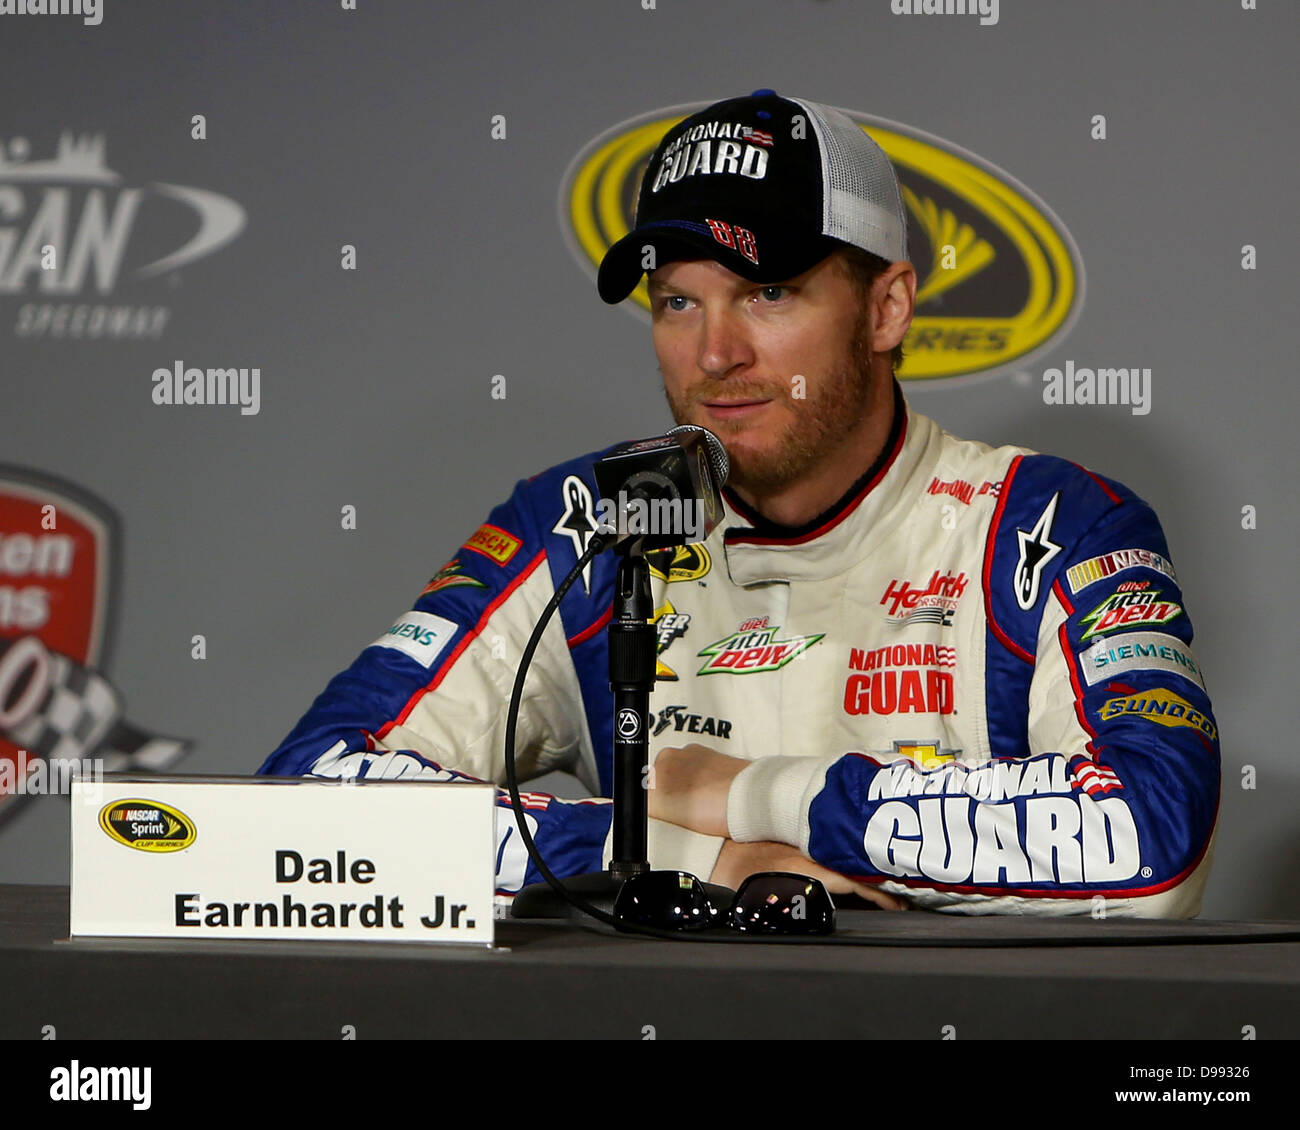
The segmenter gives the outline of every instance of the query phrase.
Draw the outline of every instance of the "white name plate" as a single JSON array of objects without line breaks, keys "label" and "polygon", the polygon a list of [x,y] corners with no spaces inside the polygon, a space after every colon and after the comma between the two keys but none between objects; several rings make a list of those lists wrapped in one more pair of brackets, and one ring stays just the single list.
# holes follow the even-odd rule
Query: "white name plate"
[{"label": "white name plate", "polygon": [[496,839],[494,831],[495,790],[491,785],[407,782],[344,782],[298,779],[107,777],[100,781],[76,781],[72,788],[71,933],[75,936],[367,940],[492,944]]}]

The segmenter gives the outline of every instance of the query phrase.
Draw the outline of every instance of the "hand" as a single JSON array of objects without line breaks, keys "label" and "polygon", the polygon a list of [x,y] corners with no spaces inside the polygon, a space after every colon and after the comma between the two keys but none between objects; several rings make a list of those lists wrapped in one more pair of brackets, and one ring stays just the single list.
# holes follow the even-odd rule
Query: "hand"
[{"label": "hand", "polygon": [[682,747],[666,747],[659,752],[649,778],[648,812],[651,817],[673,823],[707,835],[727,837],[727,803],[731,782],[751,762],[723,754],[697,743]]},{"label": "hand", "polygon": [[828,869],[804,856],[798,849],[779,842],[763,841],[740,843],[726,839],[709,880],[736,890],[750,874],[766,871],[786,871],[819,879],[832,895],[854,894],[887,910],[907,910],[911,906],[907,901]]}]

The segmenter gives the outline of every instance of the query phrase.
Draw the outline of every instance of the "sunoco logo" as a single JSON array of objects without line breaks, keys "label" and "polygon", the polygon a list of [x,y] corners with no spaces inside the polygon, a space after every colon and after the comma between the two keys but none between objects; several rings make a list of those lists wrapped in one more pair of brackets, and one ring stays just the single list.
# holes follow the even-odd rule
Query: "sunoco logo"
[{"label": "sunoco logo", "polygon": [[31,159],[31,147],[25,138],[0,139],[0,298],[15,296],[29,299],[19,306],[12,329],[17,337],[157,339],[171,317],[168,306],[104,302],[119,289],[120,281],[147,280],[170,274],[219,249],[237,237],[247,222],[242,206],[209,190],[159,182],[133,188],[105,165],[105,139],[101,136],[78,137],[63,133],[54,159]]},{"label": "sunoco logo", "polygon": [[[1008,174],[959,146],[898,123],[846,110],[884,150],[896,167],[909,216],[909,251],[919,277],[916,314],[904,344],[907,358],[898,376],[906,380],[935,380],[1021,368],[1065,335],[1082,309],[1083,265],[1072,237],[1043,201]],[[703,107],[704,103],[652,112],[614,127],[585,147],[572,163],[560,191],[561,226],[577,258],[594,271],[609,246],[630,230],[641,178],[656,144],[670,127]],[[644,279],[632,296],[645,312],[649,309]]]},{"label": "sunoco logo", "polygon": [[175,808],[155,801],[135,799],[114,801],[100,810],[99,823],[103,831],[111,838],[125,846],[148,852],[159,853],[178,851],[191,845],[196,839],[196,829],[192,820]]}]

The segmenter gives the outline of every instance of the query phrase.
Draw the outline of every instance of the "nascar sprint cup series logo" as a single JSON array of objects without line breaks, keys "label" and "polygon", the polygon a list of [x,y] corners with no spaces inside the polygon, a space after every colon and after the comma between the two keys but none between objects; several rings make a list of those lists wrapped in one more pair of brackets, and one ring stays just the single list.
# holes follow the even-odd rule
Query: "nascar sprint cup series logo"
[{"label": "nascar sprint cup series logo", "polygon": [[101,135],[79,136],[62,133],[53,158],[39,156],[25,137],[0,138],[0,316],[9,322],[14,336],[27,339],[154,340],[162,335],[171,317],[170,307],[157,303],[159,279],[175,284],[177,271],[225,246],[239,235],[247,220],[242,206],[208,189],[158,182],[134,186],[106,165],[106,139]]},{"label": "nascar sprint cup series logo", "polygon": [[[899,123],[845,110],[882,148],[896,168],[909,220],[909,255],[919,274],[915,316],[904,343],[906,358],[898,377],[919,382],[1023,370],[1032,356],[1047,350],[1067,333],[1081,310],[1084,289],[1082,261],[1072,237],[1046,204],[1006,172],[952,143]],[[631,229],[640,182],[655,146],[669,128],[707,104],[701,103],[655,111],[616,126],[587,145],[569,166],[560,195],[561,227],[576,257],[594,273],[607,248]],[[781,146],[803,143],[775,132],[764,143],[768,162],[780,161]],[[631,297],[646,312],[649,307],[644,279]]]},{"label": "nascar sprint cup series logo", "polygon": [[117,555],[115,514],[99,500],[66,483],[19,468],[0,466],[0,821],[12,813],[26,796],[67,792],[73,776],[99,780],[105,771],[157,772],[168,768],[190,748],[186,741],[152,735],[124,720],[121,697],[100,670],[108,648]]}]

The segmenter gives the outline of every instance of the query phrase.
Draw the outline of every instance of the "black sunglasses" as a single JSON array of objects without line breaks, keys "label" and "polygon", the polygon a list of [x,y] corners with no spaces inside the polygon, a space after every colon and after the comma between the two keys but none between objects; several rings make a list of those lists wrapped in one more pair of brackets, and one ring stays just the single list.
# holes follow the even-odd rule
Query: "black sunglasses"
[{"label": "black sunglasses", "polygon": [[819,879],[788,872],[760,872],[745,878],[725,912],[717,907],[698,877],[679,871],[650,871],[630,877],[623,884],[614,903],[614,915],[619,921],[671,931],[691,931],[723,927],[750,934],[830,934],[834,929],[834,903]]}]

